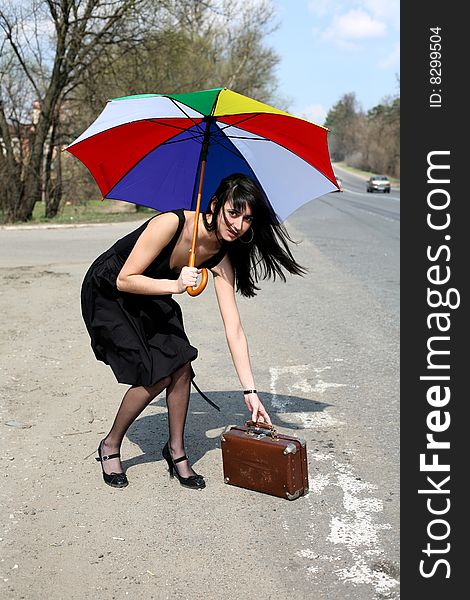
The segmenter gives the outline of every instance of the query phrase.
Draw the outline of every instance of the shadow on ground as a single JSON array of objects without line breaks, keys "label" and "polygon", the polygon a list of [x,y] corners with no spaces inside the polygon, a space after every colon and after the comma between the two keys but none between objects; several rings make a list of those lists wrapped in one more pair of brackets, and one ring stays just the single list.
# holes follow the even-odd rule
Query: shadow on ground
[{"label": "shadow on ground", "polygon": [[[192,463],[196,463],[208,452],[219,447],[219,436],[225,428],[234,425],[242,425],[250,416],[238,391],[219,391],[207,392],[208,397],[220,407],[220,412],[213,408],[196,393],[191,394],[186,430],[186,449]],[[122,465],[125,470],[136,465],[162,460],[161,449],[168,439],[167,412],[140,417],[134,422],[126,435],[129,440],[140,447],[142,454],[129,460],[123,460]],[[303,429],[294,423],[282,421],[279,417],[284,413],[311,413],[320,412],[331,405],[301,397],[266,393],[259,393],[260,398],[270,415],[274,426],[289,435],[296,435],[296,431]],[[166,407],[163,393],[150,406]],[[280,416],[276,411],[280,405],[284,409]]]}]

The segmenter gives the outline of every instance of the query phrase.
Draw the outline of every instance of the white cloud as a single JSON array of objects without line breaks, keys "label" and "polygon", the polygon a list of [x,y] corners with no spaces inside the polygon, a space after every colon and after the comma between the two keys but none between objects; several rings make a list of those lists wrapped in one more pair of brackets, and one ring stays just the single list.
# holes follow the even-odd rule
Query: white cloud
[{"label": "white cloud", "polygon": [[376,38],[385,36],[386,32],[386,25],[383,21],[375,20],[367,13],[361,9],[353,9],[346,13],[338,16],[335,16],[330,27],[324,32],[324,39],[342,42],[354,42],[369,38]]},{"label": "white cloud", "polygon": [[337,46],[348,49],[357,50],[361,41],[386,37],[392,31],[399,31],[400,17],[400,5],[399,0],[353,0],[310,0],[307,5],[309,12],[315,15],[314,35],[318,38],[333,43]]}]

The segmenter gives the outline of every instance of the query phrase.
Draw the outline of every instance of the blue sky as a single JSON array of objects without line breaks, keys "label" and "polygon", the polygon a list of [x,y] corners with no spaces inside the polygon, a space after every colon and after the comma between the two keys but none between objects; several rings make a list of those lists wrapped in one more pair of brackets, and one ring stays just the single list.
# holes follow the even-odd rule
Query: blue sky
[{"label": "blue sky", "polygon": [[280,56],[281,62],[277,70],[279,97],[287,102],[289,112],[322,124],[327,112],[345,93],[354,92],[361,107],[367,110],[378,104],[387,96],[393,96],[399,93],[399,0],[273,0],[281,27],[266,40]]}]

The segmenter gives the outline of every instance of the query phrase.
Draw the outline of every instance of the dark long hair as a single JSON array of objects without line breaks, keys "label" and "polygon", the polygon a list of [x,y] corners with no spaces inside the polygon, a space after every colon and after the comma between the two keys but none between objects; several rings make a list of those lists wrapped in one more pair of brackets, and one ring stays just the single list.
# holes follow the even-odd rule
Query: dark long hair
[{"label": "dark long hair", "polygon": [[288,243],[295,243],[291,238],[256,183],[252,179],[241,173],[234,173],[221,181],[211,200],[216,200],[214,208],[209,205],[208,214],[212,214],[211,224],[207,220],[207,216],[203,213],[203,221],[207,230],[217,232],[217,219],[226,202],[230,199],[236,210],[242,211],[248,206],[251,210],[253,218],[251,226],[243,236],[231,242],[224,243],[235,274],[236,290],[246,297],[253,297],[260,288],[256,285],[260,279],[274,279],[279,278],[286,282],[286,277],[283,269],[292,274],[303,275],[308,271],[296,262],[289,248]]}]

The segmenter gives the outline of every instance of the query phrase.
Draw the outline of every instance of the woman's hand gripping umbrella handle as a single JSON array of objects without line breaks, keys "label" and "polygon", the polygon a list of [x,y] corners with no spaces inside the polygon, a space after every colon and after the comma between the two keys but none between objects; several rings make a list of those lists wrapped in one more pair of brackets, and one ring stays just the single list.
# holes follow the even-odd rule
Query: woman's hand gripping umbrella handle
[{"label": "woman's hand gripping umbrella handle", "polygon": [[[196,296],[200,294],[205,288],[207,284],[208,280],[208,273],[206,268],[201,269],[201,280],[196,287],[187,287],[186,292],[191,296]],[[188,267],[195,267],[195,254],[191,249]]]},{"label": "woman's hand gripping umbrella handle", "polygon": [[[202,185],[204,176],[206,160],[204,159],[201,164],[201,171],[196,205],[194,225],[192,241],[189,257],[189,267],[195,267],[196,252],[195,250],[196,246],[201,200],[202,190]],[[199,295],[206,287],[208,280],[208,274],[207,269],[203,268],[201,271],[201,280],[196,287],[187,287],[186,292],[192,297]]]}]

